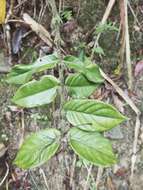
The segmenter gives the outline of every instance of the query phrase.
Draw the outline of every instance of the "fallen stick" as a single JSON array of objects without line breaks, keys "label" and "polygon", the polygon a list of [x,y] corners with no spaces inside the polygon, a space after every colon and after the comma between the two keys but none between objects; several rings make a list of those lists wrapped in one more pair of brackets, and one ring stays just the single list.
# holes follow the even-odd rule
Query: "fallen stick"
[{"label": "fallen stick", "polygon": [[130,42],[129,30],[128,21],[128,8],[127,3],[128,5],[128,0],[124,0],[125,14],[125,37],[126,53],[126,62],[127,66],[128,78],[128,88],[131,89],[132,89],[132,81],[133,83],[132,70],[131,57]]},{"label": "fallen stick", "polygon": [[0,183],[0,186],[1,188],[4,182],[8,176],[9,172],[9,166],[7,162],[5,162],[7,170],[6,171],[5,175]]},{"label": "fallen stick", "polygon": [[104,171],[105,170],[101,167],[99,167],[98,170],[96,178],[96,189],[98,190],[98,188],[102,175]]},{"label": "fallen stick", "polygon": [[100,72],[102,76],[105,80],[111,84],[118,93],[125,101],[132,109],[137,115],[140,115],[140,111],[136,106],[133,101],[128,97],[130,96],[127,96],[121,88],[110,78],[100,69]]},{"label": "fallen stick", "polygon": [[26,13],[23,14],[23,19],[26,23],[27,24],[28,24],[35,33],[50,47],[53,47],[53,41],[51,37],[49,32],[40,24],[35,21],[31,16]]},{"label": "fallen stick", "polygon": [[116,91],[124,100],[131,108],[136,114],[136,121],[134,133],[133,149],[131,161],[131,174],[130,181],[132,182],[133,177],[134,175],[134,171],[136,160],[137,146],[139,134],[140,124],[141,126],[140,121],[140,117],[141,113],[140,111],[134,103],[124,92],[117,84],[116,85],[112,79],[110,79],[100,68],[100,72],[104,79],[111,84]]}]

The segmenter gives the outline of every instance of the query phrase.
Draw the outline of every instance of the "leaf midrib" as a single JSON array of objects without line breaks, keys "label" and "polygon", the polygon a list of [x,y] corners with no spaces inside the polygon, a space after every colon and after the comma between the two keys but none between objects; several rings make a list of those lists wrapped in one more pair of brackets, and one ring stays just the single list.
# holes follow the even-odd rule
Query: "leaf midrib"
[{"label": "leaf midrib", "polygon": [[[81,144],[86,147],[87,147],[87,144],[85,143],[80,142],[82,141],[75,139],[77,140],[73,139],[70,139],[73,141],[79,143],[77,144]],[[90,148],[94,150],[95,151],[99,152],[99,153],[103,154],[103,153],[103,152],[98,149],[94,148],[93,147],[88,145],[89,150]],[[111,156],[107,154],[106,154],[107,156]],[[105,153],[104,151],[104,155]]]},{"label": "leaf midrib", "polygon": [[26,96],[26,95],[21,97],[15,98],[12,100],[16,101],[24,99],[33,97],[34,95],[38,95],[39,93],[39,95],[47,91],[47,92],[51,90],[55,90],[59,87],[57,86],[52,87],[54,88],[48,88],[50,89],[43,90],[38,93],[34,93],[30,95]]},{"label": "leaf midrib", "polygon": [[67,113],[70,112],[75,112],[73,113],[79,112],[77,113],[85,114],[90,116],[91,115],[95,117],[107,118],[114,119],[119,119],[120,120],[124,118],[119,117],[115,117],[103,116],[92,114],[81,111],[68,110]]}]

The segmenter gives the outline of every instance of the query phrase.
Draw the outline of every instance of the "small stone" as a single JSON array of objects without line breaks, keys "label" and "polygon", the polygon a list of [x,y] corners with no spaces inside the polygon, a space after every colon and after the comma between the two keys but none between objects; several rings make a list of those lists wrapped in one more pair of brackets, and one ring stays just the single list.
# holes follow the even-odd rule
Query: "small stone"
[{"label": "small stone", "polygon": [[122,182],[124,183],[120,184],[118,190],[129,190],[129,184],[128,186],[127,182]]},{"label": "small stone", "polygon": [[109,137],[108,138],[117,140],[125,138],[124,137],[120,127],[118,126],[114,128],[107,132],[105,132],[105,137]]}]

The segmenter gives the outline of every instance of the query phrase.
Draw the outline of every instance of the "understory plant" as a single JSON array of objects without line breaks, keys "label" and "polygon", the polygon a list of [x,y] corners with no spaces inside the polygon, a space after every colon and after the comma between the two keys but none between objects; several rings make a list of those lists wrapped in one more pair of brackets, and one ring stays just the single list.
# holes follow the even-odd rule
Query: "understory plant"
[{"label": "understory plant", "polygon": [[[92,63],[88,57],[82,57],[82,58],[69,55],[62,58],[55,54],[51,54],[38,59],[33,64],[23,65],[15,65],[7,77],[7,82],[11,84],[21,85],[15,93],[12,102],[22,108],[33,108],[45,105],[55,107],[53,111],[56,111],[56,105],[60,105],[60,109],[58,106],[60,116],[59,117],[58,123],[50,128],[44,129],[38,132],[30,134],[26,139],[18,152],[14,162],[19,167],[25,169],[37,167],[46,162],[59,151],[64,138],[65,140],[78,156],[97,166],[102,166],[106,167],[116,163],[117,158],[112,149],[111,143],[108,139],[104,137],[103,133],[111,129],[127,119],[111,105],[94,99],[89,99],[92,93],[104,83],[104,80],[100,73],[98,65]],[[46,72],[41,72],[55,68],[57,78],[52,75],[41,75]],[[63,126],[63,120],[67,120],[69,124]],[[34,79],[38,76],[42,76],[38,80]]]}]

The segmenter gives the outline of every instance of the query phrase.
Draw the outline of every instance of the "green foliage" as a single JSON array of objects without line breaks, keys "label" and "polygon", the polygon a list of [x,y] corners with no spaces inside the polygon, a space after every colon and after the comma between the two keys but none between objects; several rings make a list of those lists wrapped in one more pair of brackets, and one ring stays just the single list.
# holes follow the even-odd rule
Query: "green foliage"
[{"label": "green foliage", "polygon": [[110,31],[114,31],[118,32],[120,30],[115,26],[116,25],[111,22],[108,23],[102,24],[100,24],[96,27],[95,34],[104,33],[102,32]]},{"label": "green foliage", "polygon": [[96,165],[101,166],[108,166],[113,164],[116,163],[116,158],[114,154],[113,155],[112,147],[108,139],[105,138],[100,134],[96,132],[91,132],[83,131],[77,128],[71,128],[69,134],[69,143],[72,148],[78,155]]},{"label": "green foliage", "polygon": [[58,86],[60,82],[53,76],[49,76],[51,75],[47,76],[43,76],[40,81],[38,81],[34,80],[25,84],[21,86],[15,94],[12,100],[14,103],[22,107],[30,108],[39,106],[51,103],[55,98],[57,93]]},{"label": "green foliage", "polygon": [[[106,131],[112,128],[126,120],[126,117],[117,111],[113,106],[100,101],[92,100],[87,98],[105,81],[100,73],[100,69],[98,65],[92,63],[90,59],[85,56],[76,57],[74,56],[66,56],[63,60],[67,68],[71,71],[77,72],[69,75],[65,81],[65,83],[59,81],[58,79],[51,75],[43,76],[39,81],[35,80],[28,82],[32,78],[32,74],[49,69],[54,68],[56,65],[61,63],[61,59],[54,55],[50,55],[39,59],[34,64],[28,65],[19,65],[14,67],[8,77],[8,82],[15,84],[23,84],[16,92],[12,100],[17,105],[24,108],[31,108],[41,106],[47,104],[52,103],[56,97],[59,88],[67,88],[70,96],[78,99],[72,99],[66,102],[63,106],[63,110],[67,119],[70,124],[74,126],[69,132],[69,144],[76,153],[87,161],[95,165],[108,166],[114,164],[116,161],[116,157],[113,152],[109,140],[102,136],[102,132]],[[27,138],[18,153],[14,163],[20,167],[25,169],[39,166],[51,158],[56,152],[59,146],[60,140],[60,132],[55,129],[47,129],[34,134]]]},{"label": "green foliage", "polygon": [[73,56],[69,55],[71,56],[67,56],[64,58],[64,62],[67,67],[67,68],[72,69],[73,69],[78,72],[82,72],[84,67],[85,67],[86,63],[88,66],[88,63],[84,61],[83,61],[77,57]]},{"label": "green foliage", "polygon": [[32,64],[26,65],[17,65],[13,67],[11,71],[8,75],[6,81],[11,84],[23,84],[27,82],[32,78],[32,74],[43,71],[49,69],[51,69],[55,67],[59,61],[59,60],[56,55],[52,54],[53,55],[48,55],[38,59]]},{"label": "green foliage", "polygon": [[67,87],[69,91],[69,95],[70,93],[72,97],[78,98],[82,98],[89,97],[96,89],[99,85],[89,81],[88,80],[83,74],[79,74],[79,73],[77,74],[72,74],[68,76],[65,82],[65,84]]},{"label": "green foliage", "polygon": [[77,57],[72,56],[69,56],[65,57],[64,61],[68,68],[73,69],[78,72],[82,74],[90,81],[96,83],[103,83],[104,81],[103,77],[101,76],[100,71],[98,65],[94,64],[92,64],[91,60],[88,58],[87,57],[83,60],[78,59]]},{"label": "green foliage", "polygon": [[75,100],[71,100],[67,102],[64,106],[66,113],[67,120],[73,125],[79,127],[79,128],[87,130],[85,126],[87,126],[87,127],[89,131],[89,126],[87,125],[91,125],[93,129],[92,130],[101,132],[106,131],[116,126],[125,120],[126,118],[121,114],[112,106],[110,105],[99,101],[86,99],[85,100],[77,99]]},{"label": "green foliage", "polygon": [[63,10],[65,11],[61,12],[60,16],[61,14],[61,18],[63,18],[63,19],[68,21],[68,20],[72,19],[72,11],[68,10]]},{"label": "green foliage", "polygon": [[97,54],[105,56],[103,55],[105,55],[104,51],[102,47],[98,46],[99,47],[93,48],[93,51]]},{"label": "green foliage", "polygon": [[85,76],[86,76],[89,81],[96,83],[103,83],[104,81],[103,77],[101,76],[100,71],[98,65],[94,64],[95,65],[91,64],[93,65],[89,65],[86,67],[85,68],[83,72]]},{"label": "green foliage", "polygon": [[17,155],[17,156],[14,161],[15,164],[24,169],[33,168],[38,166],[46,162],[47,161],[55,154],[59,147],[60,143],[60,132],[56,129],[46,129],[30,135],[26,140],[20,149],[20,150]]}]

